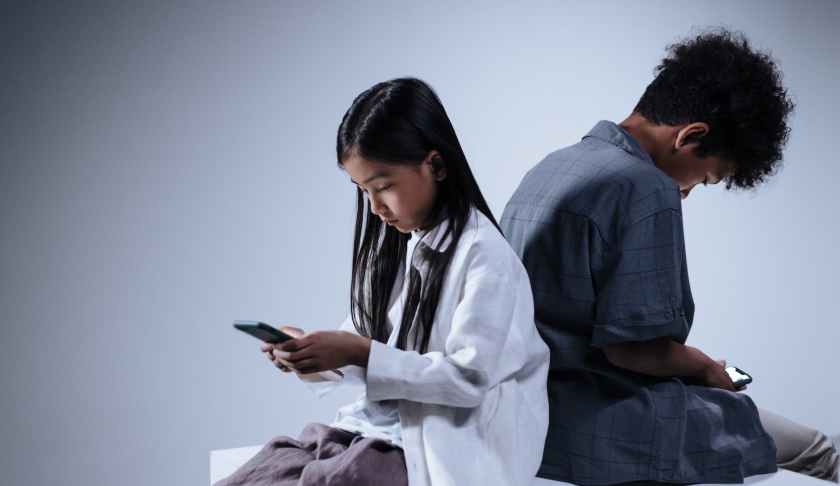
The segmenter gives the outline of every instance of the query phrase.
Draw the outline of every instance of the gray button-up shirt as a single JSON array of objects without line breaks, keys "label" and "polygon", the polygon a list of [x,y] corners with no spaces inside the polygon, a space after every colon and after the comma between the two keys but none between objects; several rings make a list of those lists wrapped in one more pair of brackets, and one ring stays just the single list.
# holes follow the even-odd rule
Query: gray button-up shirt
[{"label": "gray button-up shirt", "polygon": [[600,121],[578,144],[553,152],[528,172],[505,209],[501,222],[504,233],[522,259],[532,281],[538,330],[551,349],[549,382],[550,424],[540,476],[587,486],[644,480],[683,483],[714,482],[741,482],[745,476],[776,471],[774,443],[760,425],[756,406],[746,394],[692,385],[678,378],[663,379],[639,374],[610,365],[601,349],[605,345],[667,336],[681,343],[687,339],[695,312],[687,272],[679,188],[652,160],[628,133],[612,122]]}]

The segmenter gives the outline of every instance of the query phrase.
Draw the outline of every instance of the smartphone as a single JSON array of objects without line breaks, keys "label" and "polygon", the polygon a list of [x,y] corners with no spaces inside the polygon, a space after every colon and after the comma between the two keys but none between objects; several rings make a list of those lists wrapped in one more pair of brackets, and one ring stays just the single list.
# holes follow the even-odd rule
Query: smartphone
[{"label": "smartphone", "polygon": [[258,321],[240,320],[236,320],[233,325],[237,329],[270,344],[278,344],[295,338],[294,337],[267,324]]},{"label": "smartphone", "polygon": [[[258,321],[240,320],[236,320],[233,324],[235,328],[270,344],[278,344],[295,338],[294,337],[267,324]],[[339,370],[329,370],[318,373],[325,379],[332,381],[339,381],[345,374]]]},{"label": "smartphone", "polygon": [[738,368],[733,366],[725,367],[725,370],[729,376],[733,383],[736,388],[742,388],[753,381],[752,376]]}]

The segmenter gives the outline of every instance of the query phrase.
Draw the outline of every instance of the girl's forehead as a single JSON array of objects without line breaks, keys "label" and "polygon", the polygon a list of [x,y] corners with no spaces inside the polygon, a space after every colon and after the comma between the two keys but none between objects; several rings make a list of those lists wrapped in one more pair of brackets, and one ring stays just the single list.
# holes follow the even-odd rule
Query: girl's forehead
[{"label": "girl's forehead", "polygon": [[389,164],[369,159],[356,154],[352,154],[344,159],[342,164],[348,172],[368,172],[388,170]]},{"label": "girl's forehead", "polygon": [[371,182],[372,180],[387,177],[397,177],[408,172],[412,172],[414,166],[406,164],[387,163],[368,159],[354,154],[348,157],[343,161],[342,165],[344,169],[355,183],[360,184],[365,184]]},{"label": "girl's forehead", "polygon": [[351,155],[343,161],[342,166],[353,181],[357,184],[364,184],[373,179],[390,175],[390,167],[386,164],[380,162],[372,161],[356,155]]}]

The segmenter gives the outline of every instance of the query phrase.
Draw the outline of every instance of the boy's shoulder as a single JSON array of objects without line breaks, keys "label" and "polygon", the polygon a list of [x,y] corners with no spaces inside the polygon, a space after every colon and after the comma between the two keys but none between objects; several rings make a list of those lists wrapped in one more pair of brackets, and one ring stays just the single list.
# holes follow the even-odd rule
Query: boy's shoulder
[{"label": "boy's shoulder", "polygon": [[595,221],[599,226],[623,225],[628,220],[635,220],[655,211],[668,210],[680,210],[681,203],[678,185],[651,161],[630,153],[617,146],[592,138],[585,138],[579,143],[551,152],[527,173],[509,204],[510,213],[523,212],[527,214],[536,212],[536,208],[543,208],[539,212],[549,219],[564,214],[570,214]]},{"label": "boy's shoulder", "polygon": [[575,193],[585,190],[592,191],[611,191],[639,196],[643,196],[655,191],[677,189],[675,182],[650,160],[643,159],[616,146],[594,138],[585,138],[576,144],[551,152],[530,171],[527,176],[533,182],[541,182],[548,192]]}]

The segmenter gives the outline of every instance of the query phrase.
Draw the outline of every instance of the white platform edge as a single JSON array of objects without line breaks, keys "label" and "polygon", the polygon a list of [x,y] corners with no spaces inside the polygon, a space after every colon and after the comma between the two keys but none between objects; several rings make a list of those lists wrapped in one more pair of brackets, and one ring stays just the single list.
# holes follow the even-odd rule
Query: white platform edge
[{"label": "white platform edge", "polygon": [[228,476],[254,456],[263,446],[251,446],[245,447],[227,449],[215,450],[210,451],[210,485]]}]

